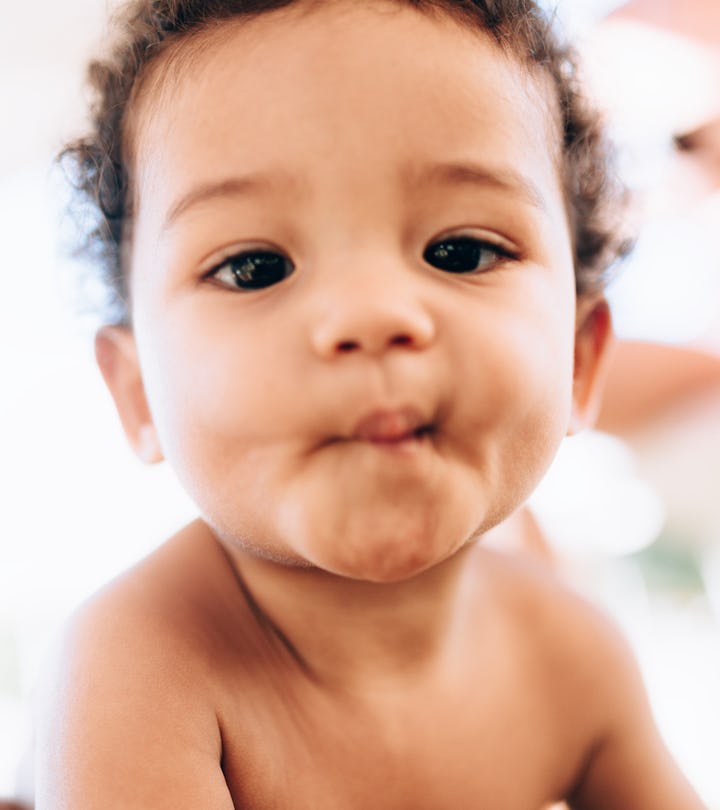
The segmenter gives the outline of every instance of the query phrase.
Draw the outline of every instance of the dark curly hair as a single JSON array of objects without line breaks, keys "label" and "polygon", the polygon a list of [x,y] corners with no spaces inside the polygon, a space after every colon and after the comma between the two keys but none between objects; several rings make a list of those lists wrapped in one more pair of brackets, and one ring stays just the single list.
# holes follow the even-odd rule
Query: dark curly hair
[{"label": "dark curly hair", "polygon": [[[131,239],[133,215],[128,126],[133,103],[152,66],[178,42],[196,37],[225,19],[256,16],[291,5],[297,0],[131,0],[115,19],[118,36],[108,58],[90,63],[89,82],[94,95],[91,134],[67,146],[59,157],[74,190],[71,212],[80,229],[77,254],[91,260],[108,295],[102,316],[107,323],[129,323],[127,246]],[[577,296],[593,296],[603,291],[610,268],[629,251],[629,244],[619,229],[625,194],[612,169],[612,152],[599,115],[587,101],[580,85],[575,51],[563,41],[535,0],[393,0],[429,13],[445,13],[467,27],[487,31],[506,52],[548,79],[558,101],[560,129],[560,162],[572,239]]]}]

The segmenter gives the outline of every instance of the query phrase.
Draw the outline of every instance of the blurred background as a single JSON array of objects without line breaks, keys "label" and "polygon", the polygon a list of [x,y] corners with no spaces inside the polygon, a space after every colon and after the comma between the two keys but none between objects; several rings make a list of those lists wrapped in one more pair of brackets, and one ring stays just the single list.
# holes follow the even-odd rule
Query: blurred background
[{"label": "blurred background", "polygon": [[[561,23],[581,47],[588,86],[604,109],[620,149],[619,169],[634,193],[632,216],[639,235],[637,249],[609,291],[620,344],[598,430],[567,440],[552,471],[531,502],[533,511],[566,576],[616,616],[637,652],[661,729],[671,749],[711,810],[720,810],[720,412],[720,5],[714,0],[636,0],[628,4],[602,0],[561,0],[556,9]],[[0,374],[0,465],[3,533],[0,542],[0,795],[11,794],[31,728],[32,691],[60,625],[80,600],[150,550],[194,513],[166,467],[143,467],[128,451],[92,358],[93,316],[77,311],[77,266],[67,258],[62,186],[52,159],[64,142],[84,130],[83,66],[97,49],[112,3],[107,0],[47,0],[29,5],[1,0],[0,64],[0,255],[5,277],[0,302]]]}]

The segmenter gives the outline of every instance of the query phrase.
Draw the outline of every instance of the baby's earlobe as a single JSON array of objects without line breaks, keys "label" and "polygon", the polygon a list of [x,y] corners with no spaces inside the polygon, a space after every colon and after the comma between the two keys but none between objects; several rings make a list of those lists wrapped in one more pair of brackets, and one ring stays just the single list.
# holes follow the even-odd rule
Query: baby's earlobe
[{"label": "baby's earlobe", "polygon": [[96,336],[95,343],[96,359],[104,380],[112,397],[128,441],[138,457],[145,463],[155,463],[164,459],[148,404],[134,336],[132,330],[126,327],[109,326],[100,330]]},{"label": "baby's earlobe", "polygon": [[164,457],[160,445],[154,426],[151,424],[145,424],[140,427],[138,431],[134,449],[138,457],[146,464],[154,464],[162,461]]},{"label": "baby's earlobe", "polygon": [[613,338],[611,314],[607,302],[603,298],[579,306],[575,342],[574,372],[572,408],[567,433],[573,435],[594,425],[601,402]]}]

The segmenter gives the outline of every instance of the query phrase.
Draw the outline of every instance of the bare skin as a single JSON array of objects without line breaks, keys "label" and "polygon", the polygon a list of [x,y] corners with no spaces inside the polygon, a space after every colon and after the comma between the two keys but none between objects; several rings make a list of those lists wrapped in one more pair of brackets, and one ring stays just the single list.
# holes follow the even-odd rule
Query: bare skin
[{"label": "bare skin", "polygon": [[[543,83],[481,34],[395,4],[338,2],[295,7],[215,29],[163,92],[150,80],[133,113],[138,205],[132,249],[133,328],[105,328],[97,338],[97,357],[131,444],[146,461],[168,460],[204,515],[85,606],[71,627],[38,734],[38,809],[147,808],[377,810],[537,810],[565,798],[578,810],[694,810],[702,806],[670,760],[654,728],[632,658],[608,622],[542,570],[483,548],[482,537],[510,520],[543,475],[565,434],[583,425],[595,406],[610,331],[607,307],[601,299],[576,301],[567,218],[557,168],[557,137]],[[280,279],[255,287],[265,261],[284,270]],[[447,268],[446,256],[469,253],[471,265]]]},{"label": "bare skin", "polygon": [[[266,584],[265,564],[248,558],[237,568],[205,525],[198,521],[94,600],[75,624],[60,683],[60,702],[46,731],[59,745],[40,760],[47,781],[39,786],[38,807],[267,808],[424,808],[490,807],[511,810],[539,809],[565,797],[573,808],[698,808],[702,806],[671,763],[654,728],[640,680],[623,642],[605,618],[536,567],[472,545],[446,563],[389,594],[368,583],[316,583],[328,602],[322,622],[313,619],[318,604],[298,605],[290,593],[272,608],[281,621],[270,619],[262,608],[264,588],[259,584],[251,602],[238,577]],[[428,602],[428,589],[443,584],[444,598]],[[395,601],[400,620],[388,623],[388,600]],[[307,581],[328,579],[322,572],[295,572]]]}]

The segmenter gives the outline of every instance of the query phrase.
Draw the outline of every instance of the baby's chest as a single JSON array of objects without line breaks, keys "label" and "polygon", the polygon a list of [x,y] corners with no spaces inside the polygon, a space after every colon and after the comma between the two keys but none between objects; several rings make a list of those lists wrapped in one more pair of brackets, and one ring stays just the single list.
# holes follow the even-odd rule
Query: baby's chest
[{"label": "baby's chest", "polygon": [[246,717],[226,736],[222,766],[236,807],[245,810],[413,810],[541,810],[566,795],[580,771],[585,752],[574,736],[559,728],[551,712],[520,695],[491,703],[480,698],[460,695],[426,704],[407,705],[393,717],[327,711],[289,701],[283,712],[258,713],[255,727],[249,729]]}]

